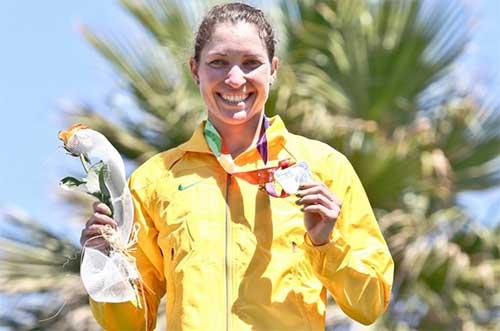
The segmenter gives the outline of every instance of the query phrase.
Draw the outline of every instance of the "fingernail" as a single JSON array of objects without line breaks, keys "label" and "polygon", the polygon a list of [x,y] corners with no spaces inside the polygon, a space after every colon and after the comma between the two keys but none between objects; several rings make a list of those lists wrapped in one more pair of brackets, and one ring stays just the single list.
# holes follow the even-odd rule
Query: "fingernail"
[{"label": "fingernail", "polygon": [[298,197],[302,197],[301,193],[297,192],[295,195]]},{"label": "fingernail", "polygon": [[294,203],[298,205],[301,199],[299,199],[295,201],[296,202]]},{"label": "fingernail", "polygon": [[302,207],[301,209],[300,207],[300,211],[304,212],[304,207]]}]

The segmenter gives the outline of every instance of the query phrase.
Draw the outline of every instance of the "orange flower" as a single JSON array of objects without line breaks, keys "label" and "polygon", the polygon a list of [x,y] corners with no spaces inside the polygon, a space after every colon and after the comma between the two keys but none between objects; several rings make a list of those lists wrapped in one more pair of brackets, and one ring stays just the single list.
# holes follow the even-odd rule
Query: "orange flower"
[{"label": "orange flower", "polygon": [[83,124],[73,124],[73,125],[68,128],[68,129],[63,131],[59,131],[58,136],[59,139],[63,141],[64,145],[68,145],[67,144],[69,140],[78,130],[82,129],[86,129],[89,127]]}]

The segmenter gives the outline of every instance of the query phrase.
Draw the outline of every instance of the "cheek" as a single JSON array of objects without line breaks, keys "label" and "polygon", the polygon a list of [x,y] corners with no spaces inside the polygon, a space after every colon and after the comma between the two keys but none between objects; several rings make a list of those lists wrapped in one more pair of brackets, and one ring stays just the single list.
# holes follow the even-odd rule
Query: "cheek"
[{"label": "cheek", "polygon": [[267,68],[263,68],[255,71],[249,74],[248,77],[259,90],[264,91],[268,91],[269,87],[270,79],[270,72]]},{"label": "cheek", "polygon": [[220,72],[212,70],[207,69],[205,70],[200,71],[199,77],[200,81],[200,87],[205,88],[203,89],[211,88],[217,84],[220,80],[222,76]]},{"label": "cheek", "polygon": [[200,76],[200,91],[202,95],[206,100],[211,99],[213,98],[214,88],[217,85],[215,84],[214,84],[212,80],[206,79],[202,79]]},{"label": "cheek", "polygon": [[253,84],[256,88],[259,94],[259,98],[266,98],[269,92],[269,79],[266,78],[268,77],[257,77],[257,78],[253,80]]}]

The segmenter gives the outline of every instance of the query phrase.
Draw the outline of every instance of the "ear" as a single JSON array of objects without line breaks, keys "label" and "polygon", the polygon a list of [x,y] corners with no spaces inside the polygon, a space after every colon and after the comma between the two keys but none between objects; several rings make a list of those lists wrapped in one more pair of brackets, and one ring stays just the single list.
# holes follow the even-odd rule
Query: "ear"
[{"label": "ear", "polygon": [[192,76],[195,82],[199,85],[198,67],[198,64],[194,58],[193,56],[189,61],[189,65],[191,73]]},{"label": "ear", "polygon": [[274,81],[275,81],[277,76],[277,72],[279,68],[279,60],[277,57],[273,57],[271,64],[271,70],[270,85],[273,85]]},{"label": "ear", "polygon": [[277,75],[277,70],[278,72],[280,62],[278,57],[274,56],[271,63],[271,70],[272,80],[275,80]]}]

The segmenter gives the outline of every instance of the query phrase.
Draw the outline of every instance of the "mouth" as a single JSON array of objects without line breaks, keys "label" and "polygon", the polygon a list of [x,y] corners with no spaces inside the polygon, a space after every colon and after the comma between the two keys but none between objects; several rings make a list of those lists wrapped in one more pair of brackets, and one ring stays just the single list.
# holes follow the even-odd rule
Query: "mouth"
[{"label": "mouth", "polygon": [[226,104],[234,106],[237,106],[244,103],[249,100],[253,93],[248,93],[232,94],[220,93],[216,93],[219,98]]}]

